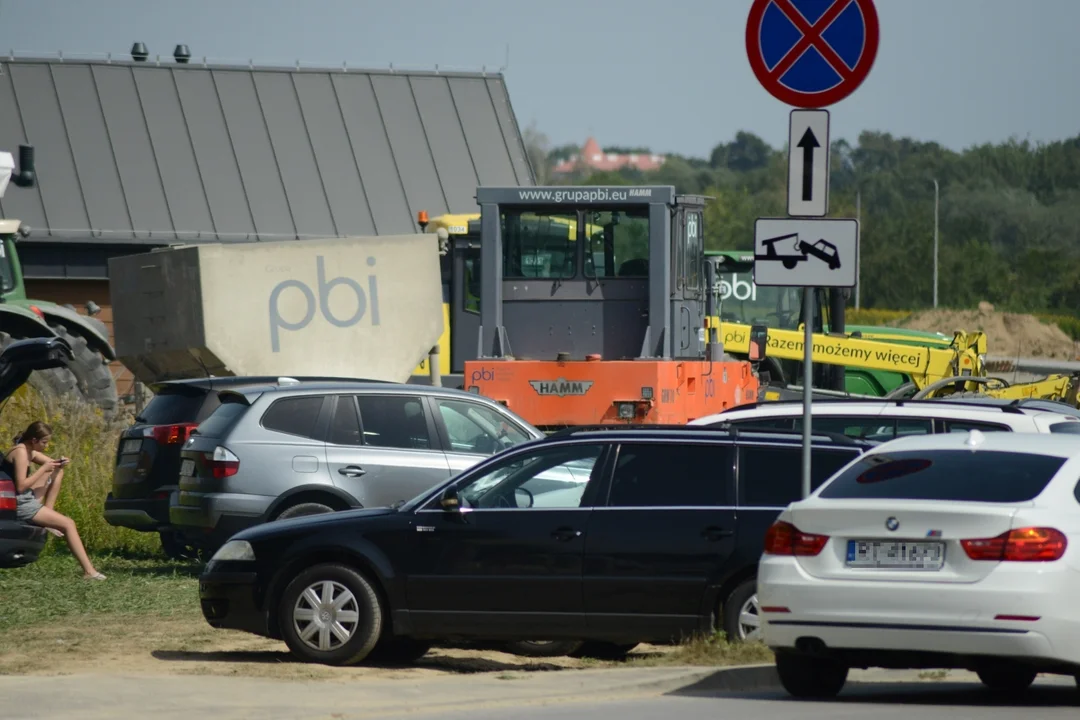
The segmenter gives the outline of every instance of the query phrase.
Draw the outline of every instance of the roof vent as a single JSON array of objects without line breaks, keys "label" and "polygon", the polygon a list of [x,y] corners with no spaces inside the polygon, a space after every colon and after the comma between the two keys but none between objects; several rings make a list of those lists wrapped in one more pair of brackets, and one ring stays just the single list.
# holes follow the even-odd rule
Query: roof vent
[{"label": "roof vent", "polygon": [[131,49],[131,55],[133,60],[137,62],[145,62],[149,55],[147,46],[141,42],[135,42]]},{"label": "roof vent", "polygon": [[976,429],[971,429],[965,443],[967,446],[974,448],[979,446],[984,442],[985,438],[984,434],[980,431]]},{"label": "roof vent", "polygon": [[174,50],[174,59],[179,64],[186,64],[189,62],[191,55],[190,51],[187,45],[181,44],[177,44]]}]

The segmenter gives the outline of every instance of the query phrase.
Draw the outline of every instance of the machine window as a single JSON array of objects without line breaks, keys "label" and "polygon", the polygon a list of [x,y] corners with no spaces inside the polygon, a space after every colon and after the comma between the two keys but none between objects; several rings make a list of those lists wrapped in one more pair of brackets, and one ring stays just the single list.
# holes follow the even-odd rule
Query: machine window
[{"label": "machine window", "polygon": [[337,403],[328,433],[328,442],[336,445],[357,446],[362,445],[361,430],[353,396],[343,395],[337,397]]},{"label": "machine window", "polygon": [[[742,446],[739,451],[738,487],[739,505],[745,507],[783,508],[801,498],[802,487],[801,446],[782,447]],[[812,450],[811,465],[811,489],[815,490],[834,474],[857,456],[857,452],[816,449]]]},{"label": "machine window", "polygon": [[586,212],[585,217],[586,221],[585,230],[588,240],[585,261],[585,273],[587,277],[605,278],[620,277],[644,278],[648,276],[649,238],[650,232],[649,214],[647,206],[625,210]]},{"label": "machine window", "polygon": [[481,253],[480,248],[468,248],[465,252],[464,264],[465,272],[465,281],[462,285],[463,305],[466,311],[480,313],[481,277]]},{"label": "machine window", "polygon": [[747,325],[764,324],[771,328],[786,330],[796,330],[801,320],[801,288],[759,287],[754,284],[751,272],[720,273],[718,282],[719,288],[720,313],[721,321]]},{"label": "machine window", "polygon": [[308,396],[287,398],[275,401],[265,413],[262,418],[262,425],[267,429],[287,434],[316,439],[322,439],[315,437],[316,424],[323,404],[324,396]]},{"label": "machine window", "polygon": [[577,213],[544,213],[511,210],[501,212],[501,229],[503,246],[504,278],[568,279],[576,275],[576,256],[578,221]]},{"label": "machine window", "polygon": [[401,395],[362,395],[357,397],[361,418],[365,445],[377,447],[412,450],[427,450],[432,448],[423,402],[417,397]]},{"label": "machine window", "polygon": [[703,283],[703,268],[702,264],[704,251],[703,242],[703,214],[699,212],[691,212],[686,214],[684,241],[686,249],[685,272],[684,280],[686,290],[699,290]]},{"label": "machine window", "polygon": [[712,507],[732,505],[732,449],[729,445],[709,444],[672,445],[668,444],[636,444],[628,443],[621,446],[613,475],[608,505],[612,507]]}]

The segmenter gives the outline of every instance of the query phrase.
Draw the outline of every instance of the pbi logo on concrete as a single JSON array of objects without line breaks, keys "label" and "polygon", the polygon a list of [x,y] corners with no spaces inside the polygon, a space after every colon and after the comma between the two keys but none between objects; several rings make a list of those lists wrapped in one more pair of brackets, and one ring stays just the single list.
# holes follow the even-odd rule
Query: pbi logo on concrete
[{"label": "pbi logo on concrete", "polygon": [[545,396],[556,396],[560,397],[571,396],[580,396],[585,395],[595,382],[593,381],[568,381],[562,378],[553,381],[539,380],[529,381],[530,385],[534,388],[538,395]]},{"label": "pbi logo on concrete", "polygon": [[[282,330],[295,332],[307,328],[315,318],[316,310],[320,311],[324,319],[333,326],[343,328],[355,326],[370,312],[371,326],[380,326],[377,278],[374,273],[367,275],[367,292],[354,278],[343,276],[326,279],[324,256],[316,256],[316,286],[318,297],[309,285],[297,279],[284,280],[274,287],[269,296],[269,317],[272,352],[280,352],[280,334]],[[291,322],[282,317],[280,309],[281,294],[290,289],[298,289],[305,299],[305,312],[299,321]],[[355,298],[356,308],[351,316],[344,318],[337,317],[330,308],[330,294],[337,288],[344,288],[338,293],[351,291]],[[366,265],[373,268],[376,263],[375,257],[367,257]]]}]

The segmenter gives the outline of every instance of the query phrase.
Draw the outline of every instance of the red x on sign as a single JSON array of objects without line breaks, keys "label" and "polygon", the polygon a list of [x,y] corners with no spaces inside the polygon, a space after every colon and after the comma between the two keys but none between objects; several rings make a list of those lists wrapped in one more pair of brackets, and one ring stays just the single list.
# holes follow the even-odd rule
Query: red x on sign
[{"label": "red x on sign", "polygon": [[879,40],[878,20],[873,0],[833,0],[827,3],[820,0],[754,0],[749,14],[746,32],[748,58],[756,77],[773,96],[790,105],[807,108],[819,108],[835,103],[851,94],[865,79],[875,59]]}]

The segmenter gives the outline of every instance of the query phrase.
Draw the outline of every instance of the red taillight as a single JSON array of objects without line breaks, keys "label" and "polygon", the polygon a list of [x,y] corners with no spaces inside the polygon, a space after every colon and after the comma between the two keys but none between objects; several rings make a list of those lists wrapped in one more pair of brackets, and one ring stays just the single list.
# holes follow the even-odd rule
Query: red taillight
[{"label": "red taillight", "polygon": [[774,555],[817,556],[829,541],[829,536],[806,533],[801,531],[790,523],[783,521],[776,521],[766,532],[764,553]]},{"label": "red taillight", "polygon": [[1006,561],[1026,562],[1031,561],[1056,561],[1063,556],[1067,547],[1067,537],[1057,529],[1032,527],[1011,530],[991,538],[960,540],[961,544],[969,558],[973,560]]},{"label": "red taillight", "polygon": [[13,511],[17,509],[17,502],[14,482],[6,480],[0,480],[0,510],[6,510]]},{"label": "red taillight", "polygon": [[144,431],[144,435],[151,437],[160,445],[168,445],[183,444],[189,438],[191,431],[198,425],[194,423],[180,423],[182,424],[162,425],[148,428]]},{"label": "red taillight", "polygon": [[234,475],[238,472],[240,463],[239,458],[232,453],[226,448],[219,446],[211,453],[205,453],[206,464],[212,475],[215,479],[221,479]]}]

